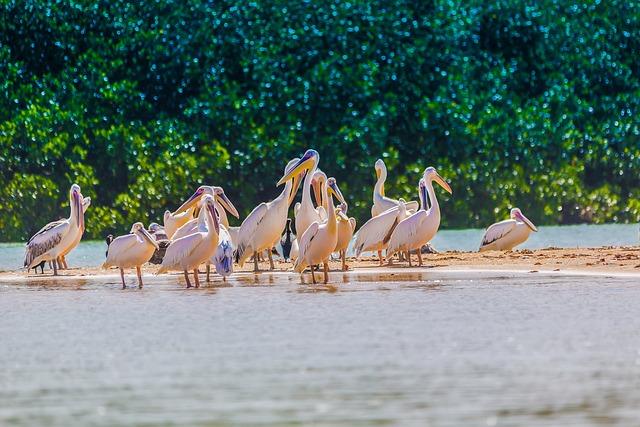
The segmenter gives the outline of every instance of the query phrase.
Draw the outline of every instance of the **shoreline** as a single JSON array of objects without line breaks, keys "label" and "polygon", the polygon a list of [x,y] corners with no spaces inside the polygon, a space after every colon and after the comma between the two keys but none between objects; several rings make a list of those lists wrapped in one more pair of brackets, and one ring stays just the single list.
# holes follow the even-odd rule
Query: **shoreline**
[{"label": "shoreline", "polygon": [[[406,262],[380,266],[376,258],[366,257],[359,260],[348,259],[349,270],[345,271],[340,270],[340,261],[330,261],[330,277],[340,274],[346,275],[341,281],[358,274],[388,276],[388,278],[380,277],[381,282],[398,274],[452,273],[465,274],[493,273],[596,276],[607,276],[640,278],[640,247],[602,247],[600,248],[548,248],[536,250],[520,250],[509,252],[469,252],[451,251],[434,254],[423,254],[423,267],[418,266],[417,254],[412,256],[413,267],[409,267]],[[118,269],[103,270],[99,267],[83,267],[60,271],[59,276],[53,276],[50,270],[45,270],[45,275],[19,270],[0,272],[0,283],[99,278],[120,280]],[[256,275],[296,277],[300,276],[292,270],[292,264],[281,261],[275,261],[275,271],[269,271],[267,262],[260,262],[261,271]],[[167,275],[155,276],[159,266],[145,265],[142,270],[146,281],[152,282],[171,276],[182,276],[181,272],[173,272]],[[253,263],[246,263],[243,268],[237,268],[228,281],[257,274],[252,271]],[[222,281],[212,268],[212,283]],[[130,270],[124,274],[135,276],[135,270]],[[308,270],[305,276],[308,280]]]}]

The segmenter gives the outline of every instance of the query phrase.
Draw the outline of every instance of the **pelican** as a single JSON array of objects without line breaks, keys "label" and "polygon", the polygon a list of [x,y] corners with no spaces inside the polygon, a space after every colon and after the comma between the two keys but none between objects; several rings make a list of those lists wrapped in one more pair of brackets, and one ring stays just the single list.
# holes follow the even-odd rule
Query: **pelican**
[{"label": "pelican", "polygon": [[190,209],[189,211],[175,214],[168,210],[165,211],[163,221],[165,231],[167,238],[171,240],[176,231],[181,227],[188,222],[193,219],[194,215],[194,210]]},{"label": "pelican", "polygon": [[[371,213],[372,217],[377,216],[383,212],[398,205],[399,201],[385,196],[384,186],[387,176],[387,169],[383,159],[378,159],[375,164],[375,168],[377,179],[373,193],[373,205],[371,209]],[[412,213],[418,210],[418,203],[414,201],[405,202],[407,211]]]},{"label": "pelican", "polygon": [[516,246],[526,241],[532,231],[537,232],[537,227],[523,214],[519,208],[513,208],[510,212],[510,219],[499,222],[492,225],[485,232],[479,251],[496,250],[511,250]]},{"label": "pelican", "polygon": [[380,264],[383,265],[382,250],[386,248],[391,235],[398,223],[408,216],[406,209],[406,203],[402,197],[397,205],[370,219],[360,228],[356,236],[355,246],[356,257],[359,257],[363,251],[377,250]]},{"label": "pelican", "polygon": [[348,207],[347,203],[342,203],[336,210],[337,230],[338,236],[336,245],[334,252],[339,252],[342,262],[342,270],[347,271],[346,260],[346,255],[347,249],[352,238],[356,227],[356,222],[355,218],[347,216]]},{"label": "pelican", "polygon": [[52,261],[54,271],[54,275],[58,275],[57,260],[66,248],[70,246],[75,239],[79,230],[84,230],[84,216],[82,208],[83,197],[77,184],[73,184],[70,189],[69,195],[70,199],[70,214],[69,218],[63,220],[50,223],[46,225],[30,238],[26,245],[24,264],[28,271],[43,261]]},{"label": "pelican", "polygon": [[328,220],[322,224],[317,221],[313,222],[302,235],[299,242],[299,254],[294,266],[294,270],[302,275],[307,266],[311,268],[312,283],[316,283],[314,272],[314,265],[322,263],[324,274],[324,283],[328,283],[328,262],[331,255],[335,250],[338,238],[337,221],[334,219],[336,214],[332,196],[336,197],[344,204],[344,199],[336,183],[335,179],[332,177],[326,180],[322,188],[322,197],[327,200],[328,204],[327,214]]},{"label": "pelican", "polygon": [[320,210],[315,208],[311,199],[311,189],[312,183],[319,161],[319,155],[317,151],[309,148],[305,153],[296,166],[293,172],[298,173],[305,170],[306,174],[303,185],[302,198],[300,204],[296,204],[294,211],[296,232],[300,237],[311,224],[316,221],[321,222],[324,218],[321,217]]},{"label": "pelican", "polygon": [[264,250],[268,250],[270,268],[274,270],[271,249],[280,238],[286,225],[288,210],[297,190],[300,178],[297,164],[303,161],[294,158],[287,165],[284,172],[287,179],[281,179],[277,185],[285,183],[285,187],[277,198],[270,202],[260,204],[245,218],[238,233],[236,244],[236,260],[241,268],[248,258],[253,254],[254,260],[254,271],[258,272],[258,254]]},{"label": "pelican", "polygon": [[103,268],[114,266],[119,267],[122,283],[122,289],[126,288],[124,273],[124,268],[131,268],[135,266],[137,274],[139,288],[143,287],[141,271],[141,266],[150,260],[154,253],[158,248],[158,244],[153,236],[146,230],[141,222],[135,222],[132,227],[129,234],[116,237],[109,243],[107,254],[107,258],[102,267]]},{"label": "pelican", "polygon": [[[75,240],[70,244],[68,248],[66,248],[60,256],[58,260],[58,266],[61,270],[63,268],[65,269],[69,269],[66,260],[66,255],[78,245],[81,240],[84,231],[84,227],[78,228]],[[83,215],[86,211],[91,204],[91,197],[84,197],[83,200],[82,205]]]},{"label": "pelican", "polygon": [[[449,185],[438,173],[434,167],[428,167],[424,172],[422,178],[419,183],[419,193],[421,202],[421,206],[420,210],[401,221],[395,228],[389,240],[386,256],[390,260],[392,255],[396,252],[401,251],[409,251],[409,264],[411,264],[410,255],[410,251],[414,249],[418,249],[419,266],[423,265],[422,264],[421,248],[431,240],[437,232],[440,224],[440,210],[433,186],[434,181],[449,193],[453,194]],[[427,194],[431,203],[431,207],[427,208]]]},{"label": "pelican", "polygon": [[[208,194],[214,197],[217,203],[216,210],[219,216],[220,223],[228,229],[229,225],[225,209],[229,211],[234,217],[239,218],[239,213],[231,201],[227,197],[222,187],[210,186],[201,186],[196,189],[193,195],[176,210],[172,215],[178,215],[183,212],[189,210],[199,202],[204,195]],[[195,218],[188,221],[175,231],[171,239],[177,239],[192,234],[197,231],[199,219]],[[224,209],[219,208],[221,205]]]},{"label": "pelican", "polygon": [[194,233],[184,237],[173,240],[167,249],[160,268],[156,274],[160,274],[170,270],[182,270],[187,284],[187,288],[191,288],[188,271],[193,271],[195,282],[195,287],[198,288],[200,284],[198,274],[198,269],[199,265],[208,261],[215,253],[218,243],[220,226],[216,209],[216,202],[213,196],[208,194],[201,198],[199,206],[201,210],[199,214],[204,217],[204,226]]}]

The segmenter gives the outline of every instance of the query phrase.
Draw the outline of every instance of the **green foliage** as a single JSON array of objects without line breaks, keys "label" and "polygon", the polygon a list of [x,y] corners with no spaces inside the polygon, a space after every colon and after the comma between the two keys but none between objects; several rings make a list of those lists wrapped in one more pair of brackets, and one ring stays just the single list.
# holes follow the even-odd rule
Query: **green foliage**
[{"label": "green foliage", "polygon": [[91,2],[10,0],[0,3],[0,236],[0,240],[24,239],[46,222],[66,215],[67,189],[75,181],[94,201],[86,216],[89,237],[127,230],[133,221],[160,221],[165,208],[174,208],[201,183],[222,185],[243,214],[278,193],[275,184],[287,160],[312,147],[321,153],[321,168],[337,179],[361,224],[369,214],[375,159],[384,158],[389,166],[388,195],[415,199],[420,171],[432,164],[453,184],[454,196],[442,196],[443,224],[450,227],[482,226],[506,215],[509,207],[517,205],[538,223],[633,221],[640,219],[638,202],[640,70],[640,14],[635,3],[618,0],[575,3],[558,0],[471,2],[398,0],[393,2],[268,0],[260,2],[206,2],[161,0],[153,2],[98,1]]}]

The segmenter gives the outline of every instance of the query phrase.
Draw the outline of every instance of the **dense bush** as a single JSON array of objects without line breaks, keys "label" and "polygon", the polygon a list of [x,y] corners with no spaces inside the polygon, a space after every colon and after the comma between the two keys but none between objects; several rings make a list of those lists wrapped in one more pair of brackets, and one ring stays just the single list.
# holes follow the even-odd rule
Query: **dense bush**
[{"label": "dense bush", "polygon": [[636,221],[640,216],[639,193],[640,11],[634,2],[503,1],[491,2],[418,1],[368,2],[356,0],[324,2],[277,0],[255,2],[143,1],[9,1],[0,5],[0,240],[24,239],[45,222],[66,214],[68,186],[77,181],[94,202],[87,214],[88,235],[99,238],[108,231],[124,231],[134,221],[160,220],[165,207],[175,208],[199,183],[221,184],[243,213],[279,192],[274,186],[286,161],[311,146],[321,153],[321,167],[336,177],[360,221],[368,216],[375,158],[384,157],[390,169],[387,194],[414,198],[420,171],[432,164],[452,183],[454,197],[443,195],[443,224],[449,227],[481,226],[506,215],[508,206],[517,205],[538,223]]}]

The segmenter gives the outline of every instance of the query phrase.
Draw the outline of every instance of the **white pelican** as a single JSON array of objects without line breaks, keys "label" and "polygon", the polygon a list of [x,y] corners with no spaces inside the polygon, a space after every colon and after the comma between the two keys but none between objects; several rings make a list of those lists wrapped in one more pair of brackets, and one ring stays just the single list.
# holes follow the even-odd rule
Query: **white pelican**
[{"label": "white pelican", "polygon": [[167,210],[164,213],[163,223],[166,234],[169,240],[171,240],[176,231],[182,226],[194,218],[194,208],[187,211],[177,214],[173,214],[171,211]]},{"label": "white pelican", "polygon": [[337,222],[335,219],[335,209],[332,196],[336,197],[344,204],[344,199],[332,176],[324,184],[322,188],[322,197],[327,200],[328,204],[327,214],[328,220],[321,224],[317,221],[313,222],[301,236],[299,242],[299,254],[294,266],[294,270],[302,275],[307,266],[311,268],[312,281],[315,285],[314,265],[322,263],[324,274],[324,283],[328,283],[328,261],[336,246],[338,236],[337,231]]},{"label": "white pelican", "polygon": [[[440,224],[440,210],[433,186],[433,182],[437,183],[450,194],[452,194],[452,190],[446,181],[437,173],[436,169],[432,167],[428,167],[423,173],[423,177],[419,183],[419,190],[421,202],[421,209],[398,223],[389,240],[386,256],[390,260],[392,255],[396,252],[401,251],[409,251],[409,263],[411,263],[410,255],[410,251],[414,249],[418,250],[419,265],[422,265],[421,248],[431,240],[437,232]],[[428,199],[432,205],[428,208]]]},{"label": "white pelican", "polygon": [[356,222],[355,218],[347,216],[348,207],[347,203],[342,203],[336,210],[337,230],[338,236],[336,246],[334,251],[339,253],[342,261],[342,270],[347,271],[346,260],[346,255],[347,249],[352,238],[356,227]]},{"label": "white pelican", "polygon": [[[81,240],[84,231],[85,231],[83,226],[82,228],[78,228],[75,240],[70,244],[68,248],[66,248],[60,256],[58,262],[58,266],[61,270],[63,268],[65,269],[69,269],[66,260],[66,255],[78,245]],[[84,197],[83,200],[82,205],[83,215],[86,211],[91,204],[91,197]]]},{"label": "white pelican", "polygon": [[109,244],[107,252],[107,258],[102,267],[103,268],[114,266],[118,267],[120,271],[122,283],[122,289],[126,288],[124,273],[124,269],[135,267],[137,273],[139,289],[143,287],[142,275],[140,267],[151,259],[154,253],[158,248],[158,244],[153,236],[146,230],[141,222],[135,222],[131,229],[130,234],[119,236],[112,240]]},{"label": "white pelican", "polygon": [[[398,205],[399,201],[385,196],[384,186],[387,176],[387,169],[383,159],[378,159],[375,164],[375,168],[377,179],[373,193],[373,205],[371,209],[371,215],[374,217],[389,209]],[[411,213],[415,212],[418,208],[418,202],[411,201],[409,202],[405,202],[407,211]]]},{"label": "white pelican", "polygon": [[[178,215],[195,207],[197,203],[201,200],[204,195],[208,194],[214,197],[217,203],[216,210],[219,216],[219,220],[221,224],[228,228],[229,225],[225,209],[229,211],[234,217],[239,218],[239,213],[231,201],[227,197],[222,187],[210,186],[200,186],[189,199],[182,204],[172,215]],[[198,217],[188,221],[176,230],[171,238],[172,240],[192,234],[198,229]]]},{"label": "white pelican", "polygon": [[74,183],[70,189],[70,217],[63,220],[50,223],[45,226],[29,239],[26,245],[24,264],[28,271],[43,261],[52,261],[54,271],[54,275],[57,275],[57,260],[66,248],[70,246],[75,239],[79,230],[84,230],[84,215],[82,207],[83,198],[78,185]]},{"label": "white pelican", "polygon": [[378,251],[379,263],[383,266],[382,250],[386,248],[391,235],[398,223],[408,216],[406,209],[406,202],[401,198],[396,206],[368,220],[359,230],[356,236],[356,240],[354,246],[357,259],[362,252],[374,250]]},{"label": "white pelican", "polygon": [[271,249],[281,237],[286,224],[288,210],[297,190],[299,179],[299,171],[293,171],[294,167],[301,161],[293,158],[287,165],[285,169],[286,179],[281,179],[277,185],[286,184],[279,196],[271,202],[264,202],[257,206],[243,221],[236,240],[236,260],[241,268],[244,263],[250,256],[254,255],[254,271],[258,271],[258,254],[264,250],[268,250],[270,269],[274,269],[271,253]]},{"label": "white pelican", "polygon": [[198,267],[209,260],[215,253],[218,243],[220,226],[216,209],[216,202],[213,196],[207,194],[200,201],[201,215],[203,215],[206,227],[192,234],[172,241],[167,249],[160,268],[156,274],[160,274],[170,270],[182,270],[187,284],[187,288],[191,287],[188,272],[193,270],[196,288],[199,287]]},{"label": "white pelican", "polygon": [[523,214],[519,208],[513,208],[510,212],[510,219],[499,222],[492,225],[485,232],[479,251],[496,250],[511,250],[516,246],[526,241],[531,231],[538,232],[537,227]]},{"label": "white pelican", "polygon": [[[306,175],[304,181],[302,189],[302,198],[300,204],[294,207],[294,211],[296,230],[297,235],[301,236],[310,224],[316,221],[321,221],[326,218],[322,218],[319,210],[314,207],[311,197],[311,189],[312,183],[319,161],[319,155],[317,151],[309,148],[305,153],[292,172],[295,176],[302,171],[306,171]],[[281,178],[280,184],[283,182]]]}]

